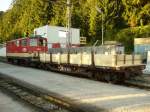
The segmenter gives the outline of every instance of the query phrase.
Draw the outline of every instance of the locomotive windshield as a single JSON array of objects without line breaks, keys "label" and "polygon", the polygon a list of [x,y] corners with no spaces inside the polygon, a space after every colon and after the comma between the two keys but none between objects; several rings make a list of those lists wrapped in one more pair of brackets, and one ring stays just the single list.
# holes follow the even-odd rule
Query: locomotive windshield
[{"label": "locomotive windshield", "polygon": [[42,38],[37,39],[39,38],[33,38],[31,39],[30,40],[30,46],[47,46],[46,40]]},{"label": "locomotive windshield", "polygon": [[39,46],[47,46],[46,42],[47,41],[41,38],[40,40],[39,38]]}]

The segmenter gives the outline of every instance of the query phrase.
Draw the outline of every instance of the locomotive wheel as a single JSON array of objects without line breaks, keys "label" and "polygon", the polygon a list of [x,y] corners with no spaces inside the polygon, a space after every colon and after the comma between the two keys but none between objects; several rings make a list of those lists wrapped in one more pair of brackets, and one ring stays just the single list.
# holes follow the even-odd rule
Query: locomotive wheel
[{"label": "locomotive wheel", "polygon": [[101,79],[101,77],[99,73],[98,72],[94,72],[92,76],[94,80],[100,81]]},{"label": "locomotive wheel", "polygon": [[45,70],[46,69],[45,64],[42,63],[40,66],[40,68]]}]

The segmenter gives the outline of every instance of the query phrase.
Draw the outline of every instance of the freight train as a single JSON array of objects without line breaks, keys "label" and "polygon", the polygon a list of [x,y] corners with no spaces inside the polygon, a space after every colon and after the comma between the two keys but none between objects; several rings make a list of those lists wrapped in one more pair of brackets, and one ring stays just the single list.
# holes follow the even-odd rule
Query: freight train
[{"label": "freight train", "polygon": [[114,82],[118,82],[122,81],[127,80],[131,77],[134,77],[142,74],[142,70],[146,67],[145,66],[142,62],[141,56],[132,54],[129,55],[121,53],[121,50],[119,51],[120,46],[110,45],[104,45],[96,47],[89,47],[67,48],[54,48],[48,49],[47,39],[42,37],[36,36],[34,37],[22,38],[10,41],[6,43],[6,55],[8,62],[13,63],[27,65],[33,64],[38,67],[54,71],[67,73],[90,78],[97,80],[103,81]]}]

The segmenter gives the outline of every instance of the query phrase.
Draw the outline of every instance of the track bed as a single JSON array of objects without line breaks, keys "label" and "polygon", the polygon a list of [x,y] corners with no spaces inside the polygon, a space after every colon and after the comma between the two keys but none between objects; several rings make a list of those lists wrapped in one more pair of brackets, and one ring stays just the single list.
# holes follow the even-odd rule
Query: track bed
[{"label": "track bed", "polygon": [[41,112],[35,109],[32,109],[34,108],[27,105],[22,102],[21,102],[14,98],[11,98],[13,97],[7,94],[5,93],[7,92],[5,92],[0,89],[0,112]]}]

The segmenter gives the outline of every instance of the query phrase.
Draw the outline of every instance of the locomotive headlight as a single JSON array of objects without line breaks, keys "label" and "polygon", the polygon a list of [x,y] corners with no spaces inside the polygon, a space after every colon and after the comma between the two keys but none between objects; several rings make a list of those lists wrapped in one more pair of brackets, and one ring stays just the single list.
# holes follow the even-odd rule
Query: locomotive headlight
[{"label": "locomotive headlight", "polygon": [[41,48],[37,48],[37,51],[41,51]]},{"label": "locomotive headlight", "polygon": [[27,52],[27,48],[22,48],[22,52]]}]

